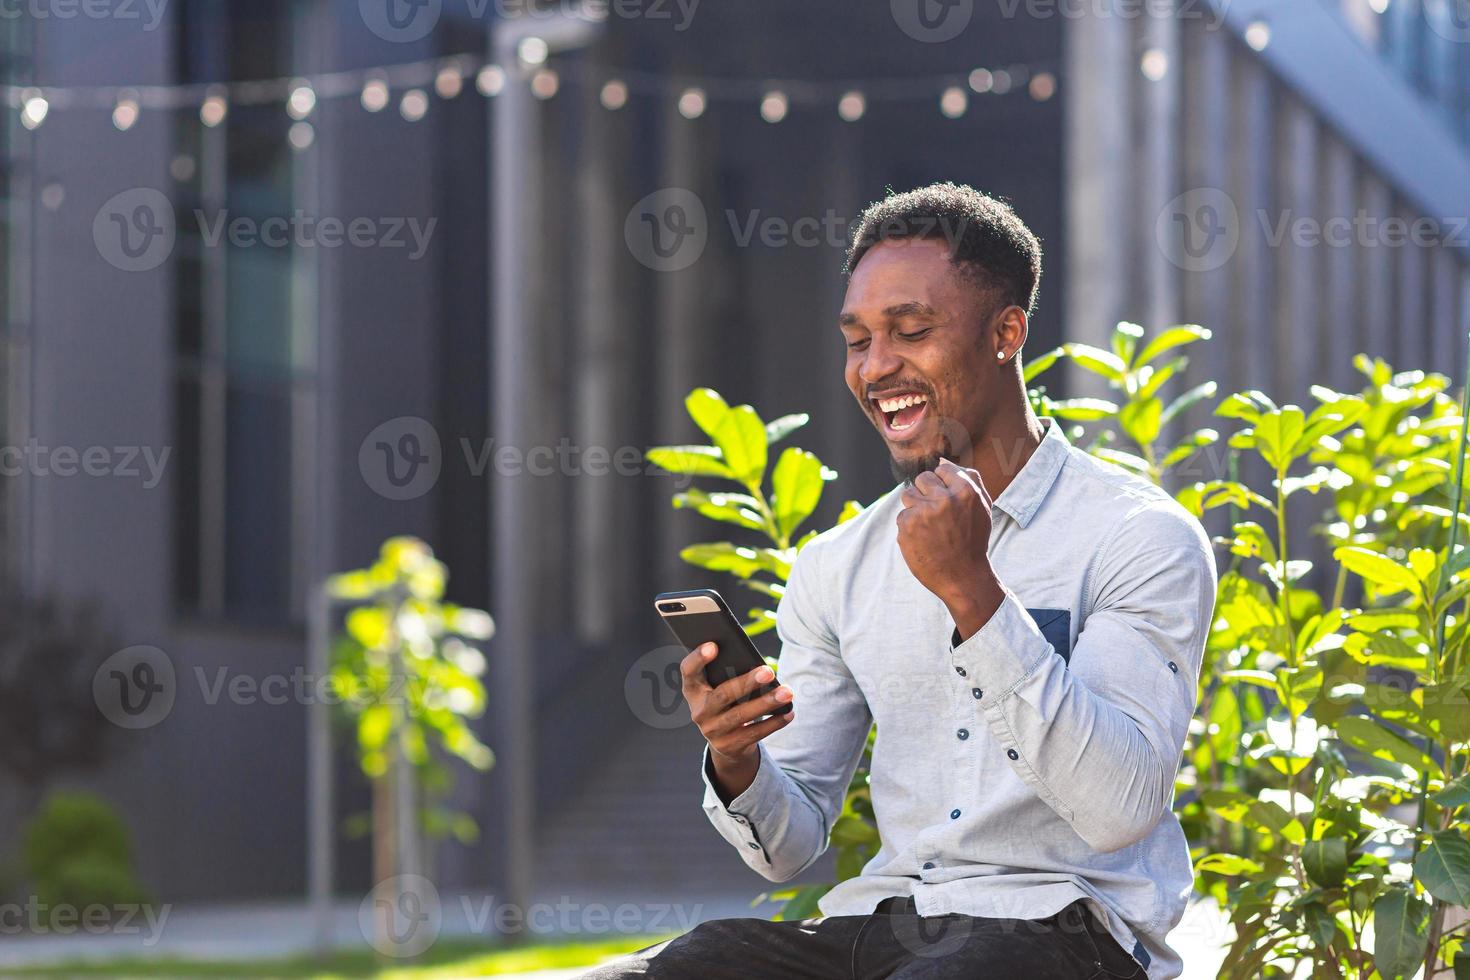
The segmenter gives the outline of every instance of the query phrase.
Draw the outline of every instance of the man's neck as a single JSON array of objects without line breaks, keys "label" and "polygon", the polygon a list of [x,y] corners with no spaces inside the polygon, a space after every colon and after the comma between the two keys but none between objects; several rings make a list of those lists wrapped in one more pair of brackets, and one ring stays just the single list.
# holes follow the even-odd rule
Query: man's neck
[{"label": "man's neck", "polygon": [[992,499],[1000,496],[1031,457],[1044,438],[1045,428],[1027,403],[1020,412],[1005,413],[1003,417],[993,419],[984,433],[975,440],[967,465],[979,471],[986,490]]}]

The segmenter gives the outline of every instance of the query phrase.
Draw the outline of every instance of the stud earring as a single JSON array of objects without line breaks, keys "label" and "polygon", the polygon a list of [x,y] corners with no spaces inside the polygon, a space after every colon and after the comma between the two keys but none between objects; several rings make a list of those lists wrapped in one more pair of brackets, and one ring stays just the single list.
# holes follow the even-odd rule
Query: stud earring
[{"label": "stud earring", "polygon": [[998,360],[1004,361],[1006,358],[1006,352],[1003,350],[996,352],[996,356]]}]

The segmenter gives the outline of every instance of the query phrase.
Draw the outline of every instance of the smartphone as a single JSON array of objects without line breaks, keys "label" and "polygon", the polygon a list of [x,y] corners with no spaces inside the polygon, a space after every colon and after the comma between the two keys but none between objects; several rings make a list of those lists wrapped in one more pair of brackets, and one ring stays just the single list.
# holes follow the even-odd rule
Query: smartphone
[{"label": "smartphone", "polygon": [[[682,645],[690,651],[707,642],[714,642],[718,648],[717,656],[705,668],[706,679],[712,687],[764,665],[764,659],[723,598],[715,590],[701,589],[686,591],[661,593],[655,597],[655,609]],[[773,690],[779,685],[774,680],[736,702],[743,703]],[[793,704],[787,702],[771,713],[779,715],[790,712]]]}]

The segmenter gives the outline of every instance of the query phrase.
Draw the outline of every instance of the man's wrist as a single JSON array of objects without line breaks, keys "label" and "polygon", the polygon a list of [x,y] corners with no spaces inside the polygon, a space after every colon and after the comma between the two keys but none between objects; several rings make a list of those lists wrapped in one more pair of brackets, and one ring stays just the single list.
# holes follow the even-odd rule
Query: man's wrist
[{"label": "man's wrist", "polygon": [[976,576],[970,587],[961,594],[945,602],[955,626],[955,632],[961,642],[979,632],[998,610],[1005,599],[1005,590],[988,562]]}]

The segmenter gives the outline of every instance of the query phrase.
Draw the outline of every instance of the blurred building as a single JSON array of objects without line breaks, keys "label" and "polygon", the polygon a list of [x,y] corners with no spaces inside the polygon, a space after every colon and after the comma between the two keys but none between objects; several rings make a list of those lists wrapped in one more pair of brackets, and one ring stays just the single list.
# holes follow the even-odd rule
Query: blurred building
[{"label": "blurred building", "polygon": [[[478,75],[506,5],[447,1],[430,25],[381,20],[370,0],[174,0],[159,15],[0,18],[6,105],[0,148],[4,304],[1,445],[34,448],[0,480],[0,558],[7,590],[99,604],[120,642],[166,650],[179,688],[170,716],[147,731],[117,731],[103,769],[56,774],[117,800],[137,835],[144,877],[167,899],[298,895],[305,887],[306,706],[210,697],[222,678],[290,676],[305,665],[305,597],[325,573],[365,564],[389,534],[422,535],[451,566],[454,599],[490,608],[502,630],[489,649],[492,706],[483,733],[501,759],[488,778],[462,780],[459,798],[486,830],[483,847],[446,849],[440,880],[452,886],[526,884],[550,894],[581,888],[759,889],[698,813],[697,734],[643,725],[622,694],[630,664],[665,641],[647,601],[659,589],[719,583],[680,564],[678,547],[725,534],[667,503],[675,481],[641,471],[594,476],[586,455],[696,439],[681,399],[700,384],[774,415],[807,410],[815,421],[793,438],[843,474],[817,516],[830,522],[842,497],[870,499],[888,487],[887,463],[840,380],[841,244],[863,204],[893,189],[953,178],[1008,197],[1043,240],[1048,262],[1030,349],[1105,337],[1117,320],[1206,323],[1218,336],[1188,374],[1303,400],[1312,381],[1350,386],[1353,351],[1450,372],[1463,362],[1470,301],[1470,24],[1438,0],[1278,0],[1217,6],[1180,0],[1161,18],[1095,3],[781,4],[618,5],[535,68],[511,60],[503,85]],[[703,250],[680,268],[630,246],[641,201],[672,188],[690,192],[703,210]],[[394,453],[405,416],[423,420],[438,440],[438,478],[404,492],[370,470],[380,440]],[[296,238],[281,247],[228,232],[296,216],[369,221],[362,246]],[[151,196],[167,200],[173,240],[157,264],[109,244]],[[367,802],[346,751],[335,776],[340,817]],[[107,450],[105,473],[64,475],[59,448]],[[340,888],[366,887],[363,845],[340,843]],[[311,79],[314,100],[287,103],[298,84],[252,89],[242,81]],[[1422,229],[1419,244],[1391,244],[1388,217]],[[438,70],[463,53],[473,68],[436,88]],[[0,807],[6,840],[25,813]]]}]

